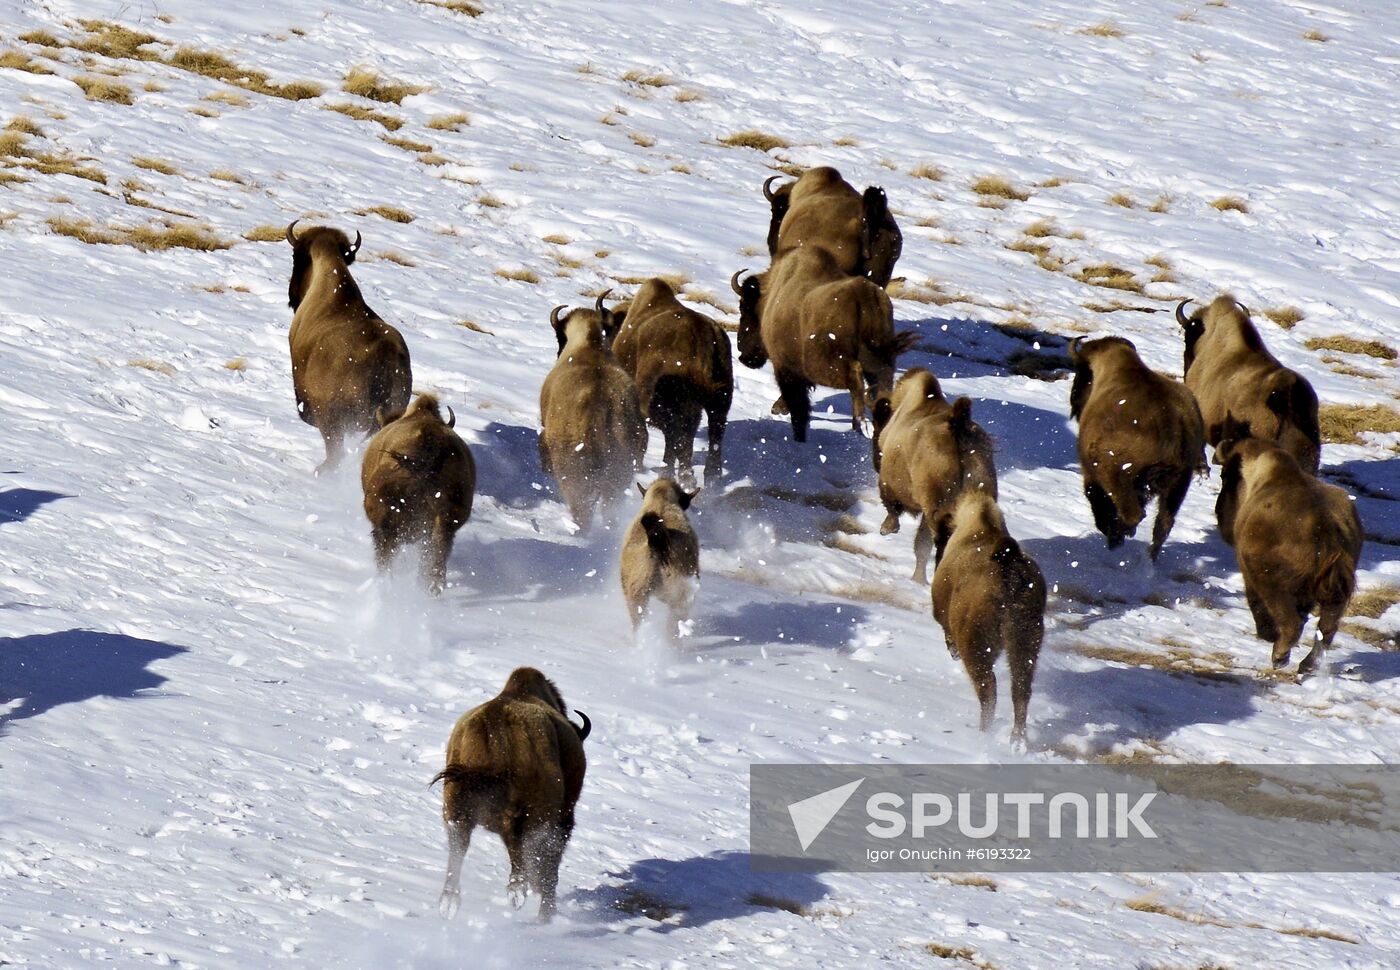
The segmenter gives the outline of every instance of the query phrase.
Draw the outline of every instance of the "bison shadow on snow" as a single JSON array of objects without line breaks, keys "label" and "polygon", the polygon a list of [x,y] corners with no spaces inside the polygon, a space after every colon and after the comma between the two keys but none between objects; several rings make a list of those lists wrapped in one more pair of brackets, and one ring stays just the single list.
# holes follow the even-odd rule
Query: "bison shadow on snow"
[{"label": "bison shadow on snow", "polygon": [[155,696],[148,692],[166,683],[167,678],[146,668],[150,663],[186,652],[185,647],[121,635],[84,630],[69,630],[0,640],[0,705],[23,697],[21,705],[0,715],[0,735],[13,722],[36,717],[64,704],[76,703],[99,697],[132,698]]},{"label": "bison shadow on snow", "polygon": [[751,856],[746,852],[727,851],[681,860],[641,859],[613,877],[614,883],[572,893],[572,898],[601,922],[616,922],[619,913],[656,919],[655,931],[663,933],[706,926],[711,923],[752,916],[763,911],[780,909],[800,915],[828,895],[829,889],[822,881],[807,873],[758,873],[751,871]]},{"label": "bison shadow on snow", "polygon": [[787,645],[795,648],[846,651],[857,627],[868,619],[869,611],[862,606],[846,602],[822,602],[803,597],[789,600],[752,600],[726,612],[713,612],[714,600],[703,603],[697,610],[695,638],[722,638],[709,649],[722,649],[729,646]]},{"label": "bison shadow on snow", "polygon": [[67,494],[48,490],[17,487],[0,492],[0,524],[19,522],[23,521],[47,504],[74,496]]}]

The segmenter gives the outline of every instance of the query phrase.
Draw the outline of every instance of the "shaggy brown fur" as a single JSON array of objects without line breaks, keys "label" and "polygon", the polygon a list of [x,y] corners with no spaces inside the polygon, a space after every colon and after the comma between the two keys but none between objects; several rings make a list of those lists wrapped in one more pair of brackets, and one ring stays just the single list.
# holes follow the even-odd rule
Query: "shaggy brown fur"
[{"label": "shaggy brown fur", "polygon": [[545,472],[555,477],[572,516],[582,529],[590,525],[595,509],[615,502],[642,464],[649,436],[634,381],[607,346],[615,332],[615,321],[603,304],[604,296],[599,297],[594,310],[575,309],[560,317],[561,306],[550,314],[560,348],[556,363],[545,379],[540,396],[540,459]]},{"label": "shaggy brown fur", "polygon": [[1008,534],[1000,509],[988,492],[965,490],[955,505],[947,547],[935,571],[932,589],[933,615],[943,629],[950,654],[961,659],[975,689],[981,708],[981,730],[989,730],[994,718],[997,695],[994,662],[1004,650],[1008,657],[1014,718],[1011,741],[1024,743],[1027,711],[1034,672],[1043,635],[1046,588],[1040,568]]},{"label": "shaggy brown fur", "polygon": [[1355,588],[1355,571],[1363,543],[1364,530],[1355,503],[1344,490],[1313,478],[1287,451],[1267,441],[1251,438],[1248,424],[1237,424],[1227,415],[1214,460],[1225,468],[1216,512],[1223,539],[1234,547],[1244,579],[1246,596],[1260,639],[1273,642],[1272,666],[1285,667],[1311,611],[1319,609],[1319,622],[1314,647],[1300,663],[1297,672],[1303,676],[1315,666],[1330,645]]},{"label": "shaggy brown fur", "polygon": [[507,889],[518,907],[532,888],[541,896],[539,915],[545,921],[554,915],[558,868],[574,825],[574,811],[584,780],[586,765],[583,742],[590,732],[590,720],[579,711],[584,726],[578,728],[567,719],[564,703],[554,684],[535,668],[516,668],[499,695],[458,718],[447,745],[446,766],[432,781],[443,781],[443,812],[448,844],[447,870],[439,908],[444,919],[454,916],[459,906],[461,863],[468,849],[472,831],[478,825],[502,837],[512,866]]},{"label": "shaggy brown fur", "polygon": [[644,282],[626,308],[613,308],[618,327],[612,348],[619,362],[634,378],[643,414],[665,437],[665,461],[670,473],[693,485],[693,447],[702,412],[708,417],[709,444],[705,467],[706,484],[712,484],[722,474],[722,443],[733,394],[732,352],[728,332],[711,318],[679,303],[671,286],[657,277]]},{"label": "shaggy brown fur", "polygon": [[293,249],[293,265],[289,287],[289,304],[295,310],[289,334],[294,389],[299,415],[322,433],[327,455],[318,471],[335,466],[343,455],[345,436],[372,432],[378,427],[376,413],[402,411],[408,405],[412,383],[409,353],[401,334],[367,306],[349,270],[360,244],[359,233],[353,246],[343,232],[329,227],[312,227],[297,233],[295,221],[287,227],[286,236]]},{"label": "shaggy brown fur", "polygon": [[423,542],[429,554],[423,568],[432,593],[440,593],[445,585],[447,564],[455,534],[471,515],[476,478],[475,464],[467,445],[453,430],[455,415],[443,421],[435,395],[420,395],[403,415],[381,415],[382,429],[369,441],[361,468],[365,512],[371,524],[377,564],[381,572],[388,569],[397,551],[406,543]]},{"label": "shaggy brown fur", "polygon": [[672,480],[660,479],[647,488],[637,485],[644,503],[624,535],[620,564],[621,582],[634,631],[647,615],[653,598],[661,600],[668,608],[668,633],[674,640],[679,634],[679,624],[689,617],[700,569],[698,539],[685,514],[696,494],[686,492]]},{"label": "shaggy brown fur", "polygon": [[970,400],[961,398],[949,406],[934,375],[920,367],[904,373],[890,396],[880,398],[875,405],[873,446],[875,467],[879,475],[879,492],[888,514],[880,529],[883,536],[900,531],[899,515],[907,513],[921,516],[914,542],[915,560],[914,579],[927,585],[927,563],[937,535],[939,558],[947,535],[946,524],[958,496],[966,489],[983,490],[995,500],[998,491],[991,439],[970,417]]},{"label": "shaggy brown fur", "polygon": [[1282,365],[1265,346],[1245,307],[1226,294],[1188,317],[1184,300],[1175,313],[1185,335],[1184,380],[1198,401],[1205,424],[1208,443],[1216,447],[1221,440],[1221,428],[1227,414],[1248,423],[1259,438],[1271,441],[1291,454],[1303,469],[1314,475],[1319,469],[1321,441],[1317,397],[1310,383],[1298,373]]},{"label": "shaggy brown fur", "polygon": [[738,338],[741,364],[756,369],[771,359],[782,402],[790,416],[796,441],[805,441],[810,415],[810,389],[814,384],[850,392],[853,428],[862,432],[869,384],[881,395],[891,391],[897,356],[911,346],[917,337],[910,332],[895,334],[891,301],[883,289],[869,280],[846,275],[828,251],[818,246],[782,251],[767,272],[744,279],[741,286],[736,273],[730,283],[740,298],[740,328]]},{"label": "shaggy brown fur", "polygon": [[844,180],[835,168],[817,167],[806,171],[793,182],[771,189],[775,176],[764,183],[764,195],[769,200],[771,210],[768,246],[770,257],[775,257],[782,250],[815,245],[827,249],[847,275],[868,277],[882,287],[888,286],[902,249],[902,235],[888,205],[884,190],[871,186],[862,194]]},{"label": "shaggy brown fur", "polygon": [[1110,337],[1083,343],[1083,337],[1070,342],[1070,356],[1076,370],[1071,393],[1071,414],[1079,423],[1078,450],[1086,494],[1098,528],[1113,549],[1135,533],[1149,501],[1156,496],[1158,507],[1150,552],[1154,560],[1168,536],[1194,473],[1205,471],[1203,422],[1195,400],[1187,387],[1148,368],[1138,356],[1134,345],[1124,338]]}]

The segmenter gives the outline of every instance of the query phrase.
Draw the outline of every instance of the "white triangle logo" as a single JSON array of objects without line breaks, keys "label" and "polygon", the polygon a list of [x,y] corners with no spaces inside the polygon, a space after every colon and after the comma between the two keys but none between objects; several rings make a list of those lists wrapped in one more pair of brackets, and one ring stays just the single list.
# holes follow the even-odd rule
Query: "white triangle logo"
[{"label": "white triangle logo", "polygon": [[805,852],[847,802],[864,779],[857,780],[790,804],[788,810],[802,849]]}]

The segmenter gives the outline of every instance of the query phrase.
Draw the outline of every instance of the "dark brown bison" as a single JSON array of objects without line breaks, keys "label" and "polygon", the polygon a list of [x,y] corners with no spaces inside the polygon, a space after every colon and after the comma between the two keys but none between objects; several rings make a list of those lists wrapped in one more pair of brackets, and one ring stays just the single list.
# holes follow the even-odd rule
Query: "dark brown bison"
[{"label": "dark brown bison", "polygon": [[992,497],[984,491],[965,490],[956,502],[945,552],[935,571],[932,589],[933,614],[943,630],[950,654],[961,659],[975,689],[981,709],[981,730],[990,730],[995,713],[997,693],[994,665],[999,654],[1006,653],[1010,674],[1014,721],[1011,736],[1013,743],[1023,743],[1034,672],[1042,639],[1047,592],[1040,568],[1007,532],[1001,511]]},{"label": "dark brown bison", "polygon": [[1266,348],[1245,307],[1226,294],[1188,316],[1185,311],[1188,301],[1180,303],[1175,316],[1183,329],[1185,341],[1184,370],[1186,384],[1196,397],[1205,423],[1207,443],[1216,447],[1220,442],[1222,425],[1227,414],[1248,423],[1257,437],[1273,442],[1291,454],[1303,469],[1314,475],[1319,469],[1321,441],[1317,397],[1310,383],[1296,372],[1283,366]]},{"label": "dark brown bison", "polygon": [[446,767],[432,779],[443,782],[443,811],[448,847],[446,875],[439,908],[445,919],[455,915],[459,905],[461,864],[469,846],[472,830],[479,826],[502,837],[512,868],[507,889],[518,907],[532,888],[541,897],[539,916],[546,921],[555,913],[559,865],[574,826],[574,811],[584,780],[586,765],[583,743],[590,733],[589,718],[578,712],[584,724],[578,728],[567,719],[564,702],[554,684],[535,668],[517,667],[498,696],[460,716],[447,744]]},{"label": "dark brown bison", "polygon": [[297,234],[295,221],[287,227],[286,236],[294,251],[288,301],[294,312],[289,336],[294,392],[300,417],[322,433],[327,456],[318,471],[335,466],[343,455],[345,436],[370,433],[377,428],[377,413],[403,411],[408,404],[412,383],[409,353],[401,334],[368,307],[349,270],[362,241],[358,232],[353,246],[342,231],[327,227],[311,227]]},{"label": "dark brown bison", "polygon": [[1069,350],[1076,370],[1070,396],[1071,414],[1079,423],[1078,450],[1086,494],[1098,529],[1113,549],[1135,533],[1149,501],[1156,496],[1158,507],[1150,552],[1154,560],[1170,532],[1193,475],[1205,470],[1203,421],[1194,397],[1185,386],[1148,368],[1138,356],[1134,345],[1124,338],[1110,337],[1084,343],[1082,336],[1071,341]]},{"label": "dark brown bison", "polygon": [[970,417],[971,403],[966,397],[948,404],[935,377],[924,368],[914,368],[902,375],[892,394],[877,400],[874,413],[873,449],[881,500],[888,512],[880,533],[886,535],[900,531],[899,515],[907,513],[921,516],[914,542],[915,561],[914,580],[927,584],[927,560],[937,538],[946,539],[946,524],[958,496],[966,489],[977,489],[997,498],[997,483],[991,439]]},{"label": "dark brown bison", "polygon": [[806,171],[794,181],[772,189],[771,185],[778,175],[765,180],[763,190],[771,209],[768,243],[769,257],[776,257],[781,250],[807,246],[820,246],[830,251],[845,274],[867,277],[882,287],[889,284],[902,249],[902,235],[891,212],[883,189],[869,186],[862,194],[844,180],[835,168],[817,167]]},{"label": "dark brown bison", "polygon": [[670,284],[658,278],[647,279],[624,309],[614,308],[616,334],[611,347],[620,364],[633,377],[644,416],[665,436],[665,462],[669,473],[692,485],[693,447],[702,412],[707,417],[709,441],[704,473],[708,485],[722,475],[722,444],[733,393],[732,351],[727,331],[711,318],[681,304]]},{"label": "dark brown bison", "polygon": [[449,406],[449,418],[444,422],[436,396],[422,395],[401,415],[380,415],[384,426],[368,443],[362,465],[363,508],[371,524],[377,564],[381,572],[388,569],[397,551],[406,543],[421,542],[426,546],[425,574],[432,593],[441,593],[446,581],[446,566],[456,533],[471,515],[476,479],[475,465],[467,444],[452,430],[456,422]]},{"label": "dark brown bison", "polygon": [[1227,414],[1213,460],[1224,467],[1216,514],[1223,539],[1235,548],[1258,638],[1273,642],[1272,666],[1285,667],[1310,613],[1318,608],[1319,621],[1315,645],[1298,666],[1300,676],[1312,670],[1331,643],[1355,588],[1355,573],[1365,534],[1354,501],[1342,488],[1316,480],[1289,452],[1270,441],[1250,437],[1251,427]]}]

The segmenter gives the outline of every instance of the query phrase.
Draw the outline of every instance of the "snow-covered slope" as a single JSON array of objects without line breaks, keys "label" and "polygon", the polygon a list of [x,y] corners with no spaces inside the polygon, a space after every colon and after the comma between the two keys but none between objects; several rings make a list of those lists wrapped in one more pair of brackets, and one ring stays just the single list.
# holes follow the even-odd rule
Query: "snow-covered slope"
[{"label": "snow-covered slope", "polygon": [[[1268,647],[1254,639],[1234,558],[1213,527],[1214,480],[1195,484],[1155,569],[1139,541],[1106,552],[1080,492],[1064,381],[1046,380],[1072,334],[1128,334],[1153,367],[1180,372],[1172,298],[1232,291],[1254,310],[1273,352],[1311,378],[1324,402],[1395,407],[1395,360],[1307,345],[1335,335],[1400,344],[1397,13],[1379,3],[759,2],[497,2],[476,18],[442,3],[378,0],[296,5],[6,0],[0,13],[0,121],[0,416],[0,963],[34,966],[734,966],[967,965],[1009,967],[1394,966],[1395,876],[1000,876],[982,883],[901,875],[759,876],[747,870],[747,766],[754,761],[1006,762],[1109,758],[1254,762],[1393,762],[1400,740],[1400,656],[1367,645],[1400,623],[1396,608],[1340,635],[1327,672],[1302,684],[1263,678]],[[896,317],[923,338],[903,364],[929,366],[995,436],[1007,520],[1055,586],[1025,755],[1007,747],[1007,704],[992,736],[978,733],[973,696],[912,580],[911,529],[883,539],[867,441],[848,432],[844,394],[818,393],[813,440],[802,448],[770,413],[772,374],[741,370],[726,452],[730,478],[696,502],[705,571],[693,634],[680,649],[632,643],[615,576],[619,528],[577,536],[535,459],[538,385],[555,358],[547,311],[658,272],[683,274],[688,296],[731,312],[730,273],[765,264],[766,175],[818,163],[886,189],[906,234]],[[354,468],[318,481],[320,440],[294,413],[286,352],[288,250],[279,230],[296,217],[362,231],[356,280],[411,345],[416,385],[450,401],[481,469],[476,511],[454,551],[448,594],[429,602],[406,579],[375,581]],[[577,829],[562,870],[560,919],[541,928],[504,903],[505,856],[494,837],[474,840],[456,923],[435,915],[443,852],[437,793],[427,788],[456,715],[494,693],[518,664],[540,666],[596,724]],[[1370,538],[1360,576],[1363,593],[1400,584],[1397,440],[1392,432],[1324,446],[1324,475],[1355,490]],[[207,252],[126,246],[126,229],[196,225],[231,246]],[[357,66],[423,89],[386,104],[338,90]],[[766,152],[721,141],[751,128],[787,142]],[[973,191],[985,177],[1002,177],[1023,200]],[[1263,316],[1289,306],[1303,315],[1289,330]],[[315,82],[324,94],[292,101],[292,82]],[[95,20],[154,35],[148,46]]]}]

